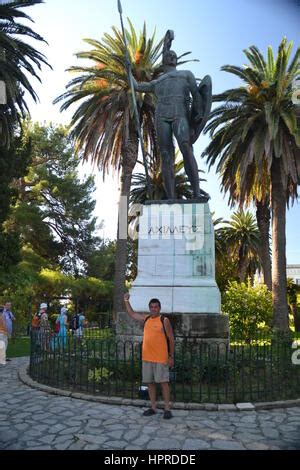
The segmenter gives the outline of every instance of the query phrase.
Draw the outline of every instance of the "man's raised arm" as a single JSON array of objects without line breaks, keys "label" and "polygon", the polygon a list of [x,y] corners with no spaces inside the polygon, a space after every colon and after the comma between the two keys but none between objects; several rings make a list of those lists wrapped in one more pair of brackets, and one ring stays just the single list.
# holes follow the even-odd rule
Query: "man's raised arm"
[{"label": "man's raised arm", "polygon": [[127,314],[133,319],[144,323],[146,316],[145,314],[140,314],[138,313],[133,310],[129,301],[130,295],[127,293],[125,293],[124,296],[124,300],[126,308]]}]

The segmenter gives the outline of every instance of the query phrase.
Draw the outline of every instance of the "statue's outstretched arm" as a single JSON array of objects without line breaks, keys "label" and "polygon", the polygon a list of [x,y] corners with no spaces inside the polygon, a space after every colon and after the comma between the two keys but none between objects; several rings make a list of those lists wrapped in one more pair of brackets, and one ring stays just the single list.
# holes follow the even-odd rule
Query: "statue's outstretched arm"
[{"label": "statue's outstretched arm", "polygon": [[158,80],[154,80],[149,82],[137,82],[134,77],[132,77],[134,88],[136,91],[145,92],[154,92],[154,87],[157,81]]}]

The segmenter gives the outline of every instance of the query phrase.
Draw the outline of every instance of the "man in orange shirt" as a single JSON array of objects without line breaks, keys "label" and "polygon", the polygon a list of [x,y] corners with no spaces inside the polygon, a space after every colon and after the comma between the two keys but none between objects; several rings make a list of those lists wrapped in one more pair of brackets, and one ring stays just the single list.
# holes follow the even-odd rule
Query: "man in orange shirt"
[{"label": "man in orange shirt", "polygon": [[[127,312],[130,317],[144,324],[144,334],[142,352],[142,366],[143,382],[147,384],[151,403],[151,407],[142,414],[145,416],[150,416],[156,414],[156,383],[160,383],[165,406],[163,418],[169,420],[172,416],[170,409],[169,369],[174,366],[174,360],[175,342],[172,327],[168,318],[163,317],[163,324],[160,315],[161,305],[159,299],[151,299],[149,305],[150,315],[136,313],[132,308],[129,301],[130,296],[127,292],[124,297]],[[168,349],[168,342],[169,344],[169,352]]]}]

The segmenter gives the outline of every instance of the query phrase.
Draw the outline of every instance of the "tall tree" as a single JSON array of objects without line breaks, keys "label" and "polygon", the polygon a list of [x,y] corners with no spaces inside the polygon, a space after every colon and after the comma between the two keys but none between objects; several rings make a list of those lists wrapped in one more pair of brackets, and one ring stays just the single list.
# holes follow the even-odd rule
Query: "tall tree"
[{"label": "tall tree", "polygon": [[9,230],[5,227],[5,222],[9,216],[11,210],[11,206],[15,203],[18,193],[11,185],[13,179],[22,177],[26,173],[28,165],[30,161],[30,141],[23,145],[20,137],[15,138],[10,148],[3,147],[0,159],[0,271],[7,273],[21,260],[21,254],[20,249],[21,247],[19,234],[17,229]]},{"label": "tall tree", "polygon": [[[105,34],[101,41],[86,39],[85,42],[93,48],[89,51],[76,53],[77,58],[90,60],[94,65],[70,67],[69,71],[81,74],[69,82],[67,92],[57,98],[55,102],[64,101],[61,110],[65,110],[75,103],[79,106],[72,116],[71,125],[72,129],[71,134],[77,141],[78,146],[84,159],[92,161],[102,171],[104,176],[111,170],[121,172],[121,186],[120,197],[126,201],[127,209],[132,175],[138,156],[138,136],[134,118],[131,91],[129,87],[126,70],[126,55],[122,35],[119,29],[112,27],[113,35]],[[137,35],[129,20],[130,29],[126,30],[126,34],[133,75],[139,81],[148,81],[154,78],[159,69],[156,65],[159,58],[162,41],[155,45],[155,37],[147,38],[146,27]],[[152,95],[139,93],[137,99],[138,110],[142,127],[143,143],[149,154],[156,152],[156,143],[154,127],[154,108]],[[123,235],[122,239],[118,233],[116,252],[116,267],[115,278],[114,311],[121,311],[123,307],[123,296],[125,281],[127,250],[127,238]],[[120,216],[127,217],[124,213]]]},{"label": "tall tree", "polygon": [[29,165],[31,157],[31,145],[30,141],[23,142],[21,136],[19,136],[14,139],[13,145],[9,148],[2,148],[0,160],[0,225],[7,219],[10,207],[10,206],[14,201],[17,195],[16,190],[12,187],[11,182],[17,178],[23,177],[27,171],[27,166]]},{"label": "tall tree", "polygon": [[230,221],[225,221],[222,229],[221,229],[226,246],[226,250],[230,257],[237,260],[237,272],[240,282],[244,282],[249,268],[254,264],[256,268],[258,264],[258,252],[260,244],[260,238],[258,229],[254,217],[250,212],[246,212],[239,210],[232,215]]},{"label": "tall tree", "polygon": [[95,235],[96,218],[92,216],[95,205],[92,195],[95,188],[93,178],[90,176],[83,181],[79,180],[77,169],[79,161],[75,151],[73,142],[68,136],[68,128],[60,126],[32,124],[28,122],[23,125],[24,131],[23,140],[31,142],[31,161],[26,176],[14,179],[14,188],[19,193],[12,215],[6,223],[7,228],[15,228],[20,232],[23,246],[31,247],[35,253],[47,260],[47,266],[52,267],[60,265],[63,270],[76,276],[85,273],[90,253],[97,247],[99,240]]},{"label": "tall tree", "polygon": [[29,112],[24,95],[25,91],[29,93],[35,102],[37,100],[37,96],[32,85],[32,78],[40,79],[36,71],[36,67],[40,70],[42,64],[48,64],[44,55],[29,44],[23,41],[23,37],[45,42],[43,38],[29,27],[24,24],[22,20],[33,21],[26,13],[22,11],[22,8],[31,6],[42,3],[42,0],[16,0],[14,1],[5,1],[0,3],[0,81],[4,82],[6,93],[6,104],[0,106],[0,147],[5,146],[9,147],[14,131],[14,127],[17,121]]},{"label": "tall tree", "polygon": [[[151,198],[155,200],[160,200],[167,199],[166,193],[163,181],[160,158],[153,158],[148,169],[148,174],[152,190]],[[184,164],[183,159],[178,157],[178,151],[176,155],[174,170],[175,178],[175,184],[176,194],[178,199],[187,198],[187,199],[191,198],[193,193],[186,174],[184,172]],[[130,193],[130,202],[143,204],[150,197],[147,193],[147,183],[145,173],[134,173],[132,180],[132,187]]]},{"label": "tall tree", "polygon": [[91,277],[103,279],[104,280],[113,281],[115,268],[115,261],[116,242],[109,240],[102,240],[97,249],[91,252],[88,257],[87,275]]},{"label": "tall tree", "polygon": [[256,217],[258,229],[259,229],[261,242],[258,248],[265,283],[270,291],[272,290],[271,258],[270,237],[270,221],[271,217],[270,204],[270,178],[268,173],[264,167],[264,176],[261,180],[261,184],[256,180],[257,168],[254,180],[247,179],[241,188],[241,180],[239,170],[234,176],[231,171],[231,161],[229,158],[224,165],[221,176],[221,185],[225,192],[229,194],[229,204],[233,208],[237,203],[241,209],[244,205],[247,209],[253,203],[256,209]]},{"label": "tall tree", "polygon": [[222,218],[214,219],[214,213],[212,213],[212,219],[214,228],[215,242],[215,273],[216,281],[221,292],[221,296],[225,292],[228,286],[230,281],[238,281],[237,264],[237,259],[232,257],[231,253],[228,250],[228,246],[225,235],[224,227],[228,222]]},{"label": "tall tree", "polygon": [[287,198],[297,197],[297,183],[300,179],[297,169],[297,158],[299,158],[300,130],[297,126],[296,107],[292,101],[292,82],[300,74],[299,65],[300,49],[299,47],[289,64],[292,46],[284,37],[279,46],[277,58],[274,60],[273,49],[269,47],[266,61],[255,45],[244,51],[250,63],[243,68],[227,65],[221,69],[239,77],[245,82],[245,86],[229,90],[215,97],[215,101],[226,102],[212,112],[207,129],[211,133],[212,141],[204,152],[210,165],[218,160],[217,170],[221,172],[225,167],[231,170],[232,182],[239,171],[242,188],[257,181],[262,187],[266,169],[270,179],[270,195],[272,215],[272,286],[274,327],[282,331],[289,330],[288,311],[286,289],[286,236],[285,231]]},{"label": "tall tree", "polygon": [[270,226],[271,218],[270,201],[270,197],[268,196],[264,199],[254,198],[254,203],[256,207],[256,217],[258,228],[260,233],[261,243],[259,249],[259,254],[262,266],[264,282],[270,291],[272,290],[272,268],[271,259],[270,236]]}]

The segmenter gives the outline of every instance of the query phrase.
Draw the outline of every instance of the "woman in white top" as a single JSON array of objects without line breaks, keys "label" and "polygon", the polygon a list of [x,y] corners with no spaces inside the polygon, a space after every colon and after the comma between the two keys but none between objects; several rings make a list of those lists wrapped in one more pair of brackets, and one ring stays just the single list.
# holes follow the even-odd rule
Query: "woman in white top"
[{"label": "woman in white top", "polygon": [[6,322],[2,306],[0,309],[0,364],[5,365],[6,363],[6,351],[8,339],[8,334]]}]

